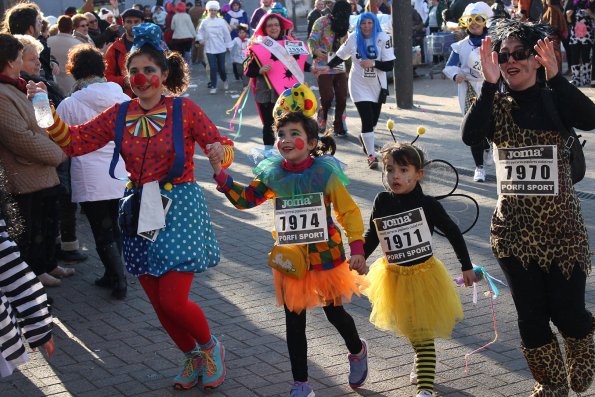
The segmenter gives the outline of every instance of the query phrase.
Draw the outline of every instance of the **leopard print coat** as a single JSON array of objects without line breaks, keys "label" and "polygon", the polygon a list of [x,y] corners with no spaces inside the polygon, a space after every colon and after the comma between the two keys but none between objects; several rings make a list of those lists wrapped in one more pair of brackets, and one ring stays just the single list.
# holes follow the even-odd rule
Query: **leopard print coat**
[{"label": "leopard print coat", "polygon": [[531,146],[536,144],[547,145],[557,145],[558,160],[559,192],[558,196],[500,195],[491,223],[491,246],[496,258],[517,257],[526,269],[531,262],[537,263],[546,273],[551,265],[557,265],[568,280],[576,264],[586,275],[591,271],[591,265],[587,231],[581,214],[580,203],[575,193],[572,181],[568,153],[564,146],[563,138],[558,131],[547,131],[522,129],[513,122],[511,110],[517,106],[512,97],[497,93],[494,103],[494,130],[493,143],[499,148]]}]

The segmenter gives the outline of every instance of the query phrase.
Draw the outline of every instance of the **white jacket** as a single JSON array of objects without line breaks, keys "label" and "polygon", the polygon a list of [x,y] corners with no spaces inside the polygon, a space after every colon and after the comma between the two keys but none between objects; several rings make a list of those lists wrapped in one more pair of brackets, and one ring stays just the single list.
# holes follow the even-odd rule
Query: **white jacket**
[{"label": "white jacket", "polygon": [[216,18],[206,17],[201,23],[198,29],[197,36],[197,41],[204,42],[205,48],[205,53],[210,54],[218,54],[226,52],[228,48],[231,48],[233,44],[230,36],[229,26],[225,20],[221,18]]},{"label": "white jacket", "polygon": [[[110,141],[107,145],[95,151],[82,156],[72,158],[71,167],[72,202],[82,202],[108,200],[122,198],[126,182],[110,178],[109,173],[109,168],[113,154],[115,143]],[[83,124],[113,105],[131,99],[122,90],[121,86],[112,82],[94,83],[76,92],[62,101],[56,110],[59,116],[69,125]],[[123,160],[120,158],[115,171],[115,177],[128,177],[125,169]]]},{"label": "white jacket", "polygon": [[196,29],[193,23],[189,14],[185,13],[176,13],[173,17],[171,23],[171,29],[173,32],[173,39],[195,39]]}]

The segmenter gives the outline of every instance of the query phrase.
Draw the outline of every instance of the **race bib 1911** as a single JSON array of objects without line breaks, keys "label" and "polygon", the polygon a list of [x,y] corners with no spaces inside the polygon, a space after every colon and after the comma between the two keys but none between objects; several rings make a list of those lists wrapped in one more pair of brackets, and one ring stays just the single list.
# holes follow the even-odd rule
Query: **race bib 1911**
[{"label": "race bib 1911", "polygon": [[323,194],[321,193],[314,193],[310,194],[298,195],[290,197],[276,197],[274,201],[275,217],[275,228],[278,245],[293,245],[315,243],[328,241],[328,229]]},{"label": "race bib 1911", "polygon": [[432,255],[432,237],[425,216],[423,209],[421,207],[398,214],[376,219],[373,220],[375,225],[380,244],[388,263],[393,264],[402,264]]},{"label": "race bib 1911", "polygon": [[516,148],[498,148],[495,156],[497,183],[497,191],[499,195],[543,195],[554,196],[558,194],[558,170],[557,145],[545,145],[543,146],[532,146]]}]

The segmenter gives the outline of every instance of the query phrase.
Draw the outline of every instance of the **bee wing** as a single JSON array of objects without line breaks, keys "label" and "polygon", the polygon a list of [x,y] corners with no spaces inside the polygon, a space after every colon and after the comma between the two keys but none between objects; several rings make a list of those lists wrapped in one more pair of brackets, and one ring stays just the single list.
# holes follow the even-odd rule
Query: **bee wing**
[{"label": "bee wing", "polygon": [[[479,206],[475,199],[465,194],[452,194],[442,198],[440,198],[440,202],[451,219],[456,223],[463,234],[469,231],[477,222],[479,214]],[[445,236],[439,230],[435,230],[435,232],[443,236]]]},{"label": "bee wing", "polygon": [[441,198],[453,194],[457,187],[459,179],[458,177],[458,173],[452,165],[446,161],[437,159],[438,160],[431,160],[424,165],[424,176],[420,181],[424,194],[438,198]]}]

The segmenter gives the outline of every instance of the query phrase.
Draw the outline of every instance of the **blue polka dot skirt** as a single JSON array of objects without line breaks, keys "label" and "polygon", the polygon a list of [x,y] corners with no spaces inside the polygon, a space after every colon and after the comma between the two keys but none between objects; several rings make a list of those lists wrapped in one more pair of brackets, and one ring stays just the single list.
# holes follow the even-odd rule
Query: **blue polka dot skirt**
[{"label": "blue polka dot skirt", "polygon": [[166,216],[166,227],[160,231],[155,242],[150,241],[139,236],[123,236],[123,252],[128,272],[136,276],[146,275],[159,276],[169,271],[192,272],[198,273],[217,265],[220,259],[220,250],[211,223],[204,195],[201,188],[196,182],[173,185],[173,189],[169,191],[161,189],[162,194],[173,200]]}]

